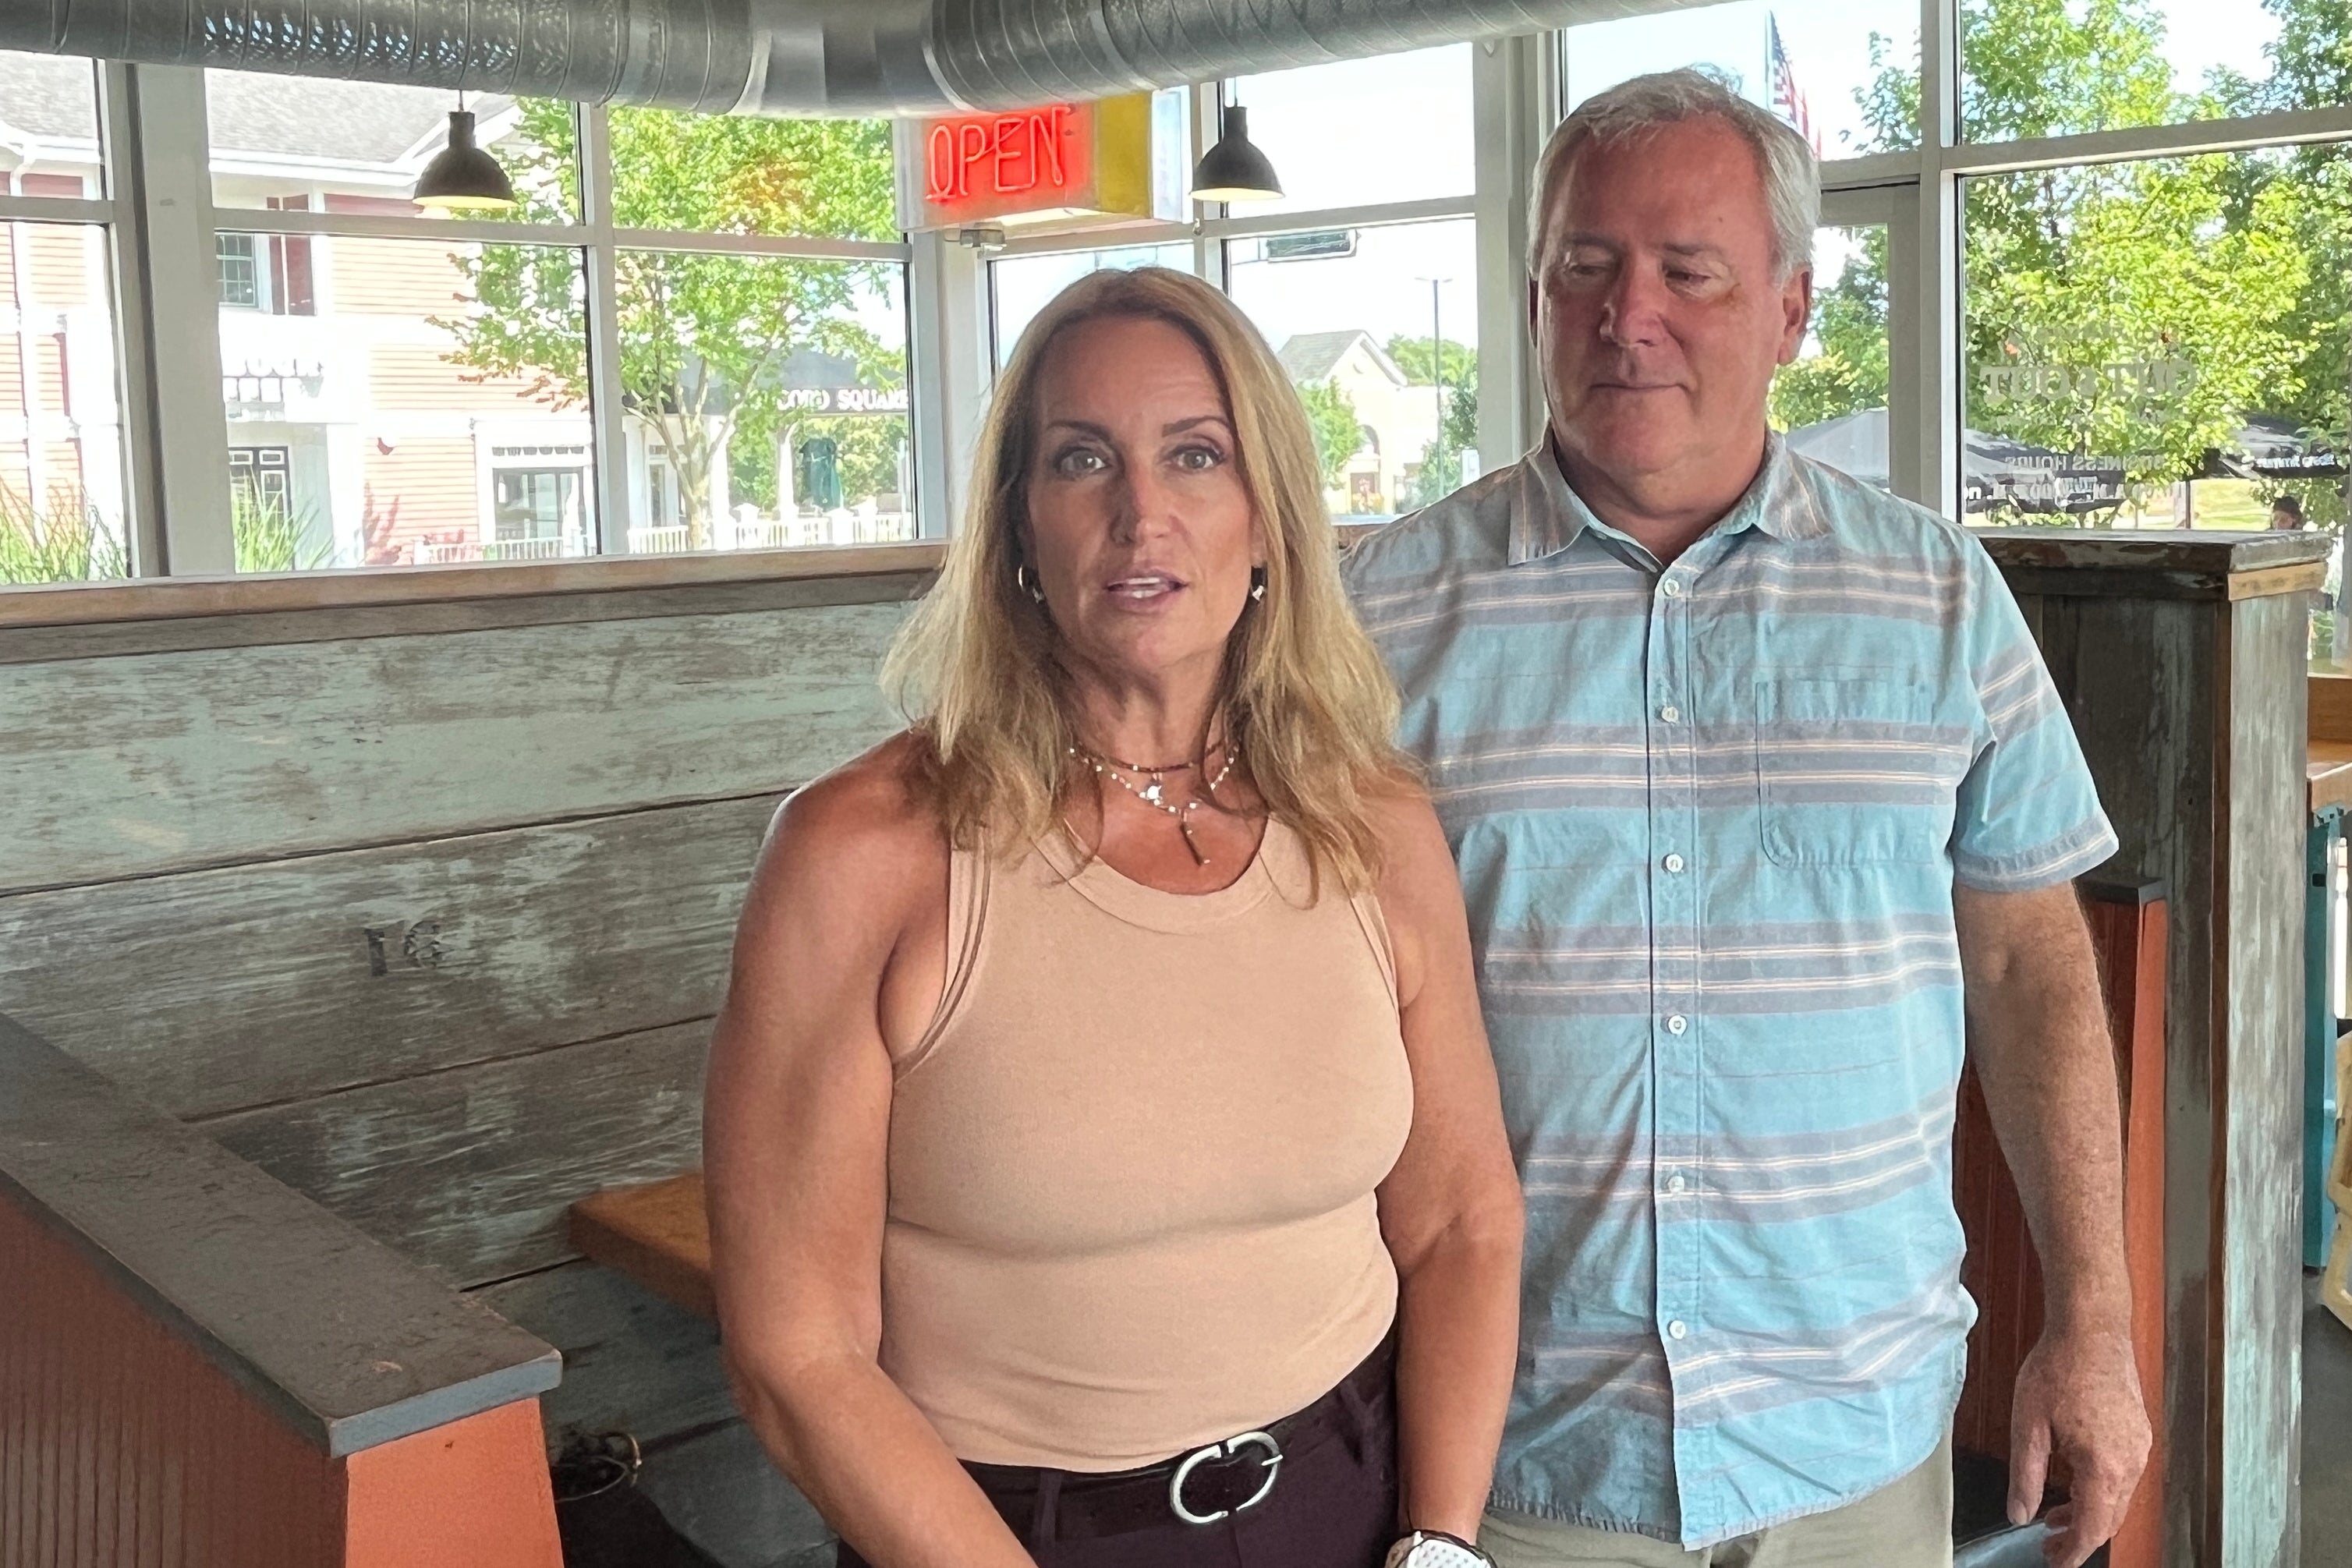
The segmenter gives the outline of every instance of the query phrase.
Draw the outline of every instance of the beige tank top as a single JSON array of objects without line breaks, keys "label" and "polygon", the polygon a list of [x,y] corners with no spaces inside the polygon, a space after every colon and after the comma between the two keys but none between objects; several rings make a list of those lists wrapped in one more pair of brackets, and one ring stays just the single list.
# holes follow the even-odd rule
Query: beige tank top
[{"label": "beige tank top", "polygon": [[1330,883],[1310,905],[1307,852],[1293,831],[1269,824],[1257,861],[1226,890],[1190,896],[1147,888],[1060,841],[1039,846],[1016,866],[959,852],[950,859],[949,977],[938,1018],[895,1066],[883,1270],[881,1364],[962,1459],[1102,1472],[1146,1465],[1257,1427],[1315,1401],[1379,1344],[1395,1315],[1397,1278],[1378,1228],[1374,1192],[1402,1150],[1413,1103],[1386,930],[1373,898],[1349,898]]}]

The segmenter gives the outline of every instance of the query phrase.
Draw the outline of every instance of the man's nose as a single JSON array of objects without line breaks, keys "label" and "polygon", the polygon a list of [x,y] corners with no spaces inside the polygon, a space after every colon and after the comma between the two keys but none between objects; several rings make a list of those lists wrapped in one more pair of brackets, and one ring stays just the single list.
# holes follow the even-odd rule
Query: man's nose
[{"label": "man's nose", "polygon": [[1598,330],[1604,340],[1619,346],[1629,346],[1656,342],[1663,335],[1663,315],[1667,298],[1663,280],[1651,269],[1629,267],[1622,269],[1605,299]]}]

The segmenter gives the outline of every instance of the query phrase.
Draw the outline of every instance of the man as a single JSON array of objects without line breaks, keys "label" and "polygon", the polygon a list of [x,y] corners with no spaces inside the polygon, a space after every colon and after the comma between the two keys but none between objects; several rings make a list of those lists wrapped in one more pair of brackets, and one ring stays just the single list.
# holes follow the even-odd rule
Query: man
[{"label": "man", "polygon": [[2053,1561],[2074,1568],[2117,1526],[2149,1443],[2128,1340],[2116,1087],[2087,935],[2068,881],[2115,851],[2076,742],[2014,604],[1980,547],[1958,527],[1789,453],[1767,431],[1767,389],[1805,337],[1819,191],[1811,153],[1791,131],[1700,74],[1639,78],[1587,102],[1556,132],[1539,162],[1531,223],[1530,308],[1549,412],[1549,438],[1525,459],[1357,547],[1349,584],[1404,693],[1403,743],[1423,758],[1467,890],[1484,999],[1529,1211],[1520,1370],[1483,1542],[1502,1563],[1906,1568],[1951,1561],[1949,1434],[1973,1310],[1958,1279],[1964,1247],[1950,1193],[1950,1136],[1966,1010],[1987,1095],[2046,1268],[2048,1329],[2019,1376],[2011,1512],[2035,1511],[2053,1450],[2072,1470]]}]

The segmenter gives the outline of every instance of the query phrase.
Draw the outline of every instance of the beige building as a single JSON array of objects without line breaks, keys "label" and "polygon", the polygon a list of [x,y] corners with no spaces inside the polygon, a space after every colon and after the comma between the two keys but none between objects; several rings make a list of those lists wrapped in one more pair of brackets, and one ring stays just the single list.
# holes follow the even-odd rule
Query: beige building
[{"label": "beige building", "polygon": [[1277,350],[1280,361],[1295,385],[1331,383],[1351,402],[1363,431],[1363,444],[1347,466],[1343,482],[1329,497],[1335,514],[1389,514],[1403,509],[1423,458],[1439,428],[1439,388],[1410,385],[1404,373],[1368,331],[1355,329],[1293,335]]}]

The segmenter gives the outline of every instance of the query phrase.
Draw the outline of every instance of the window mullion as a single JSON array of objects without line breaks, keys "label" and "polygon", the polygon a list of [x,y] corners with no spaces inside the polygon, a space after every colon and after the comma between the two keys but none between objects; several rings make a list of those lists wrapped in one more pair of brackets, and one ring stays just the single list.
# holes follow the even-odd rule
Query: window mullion
[{"label": "window mullion", "polygon": [[627,554],[631,508],[621,364],[621,344],[609,116],[604,104],[578,108],[577,141],[585,232],[586,325],[591,387],[595,511],[599,554]]},{"label": "window mullion", "polygon": [[227,575],[236,570],[226,411],[222,395],[215,224],[210,183],[205,78],[201,68],[110,67],[121,108],[110,110],[110,126],[128,133],[110,150],[123,195],[117,207],[124,227],[121,273],[136,273],[123,291],[126,358],[142,392],[140,410],[127,421],[145,446],[131,465],[141,486],[141,530],[152,543],[141,568],[142,574]]},{"label": "window mullion", "polygon": [[[1890,389],[1891,480],[1895,492],[1957,520],[1959,511],[1963,350],[1959,278],[1961,234],[1958,176],[1948,165],[1959,134],[1959,78],[1960,0],[1921,0],[1921,90],[1920,173],[1911,232],[1890,236],[1890,268],[1908,248],[1916,258],[1906,298],[1890,298],[1891,325],[1899,328],[1909,306],[1910,397]],[[1903,358],[1891,346],[1890,375]]]}]

